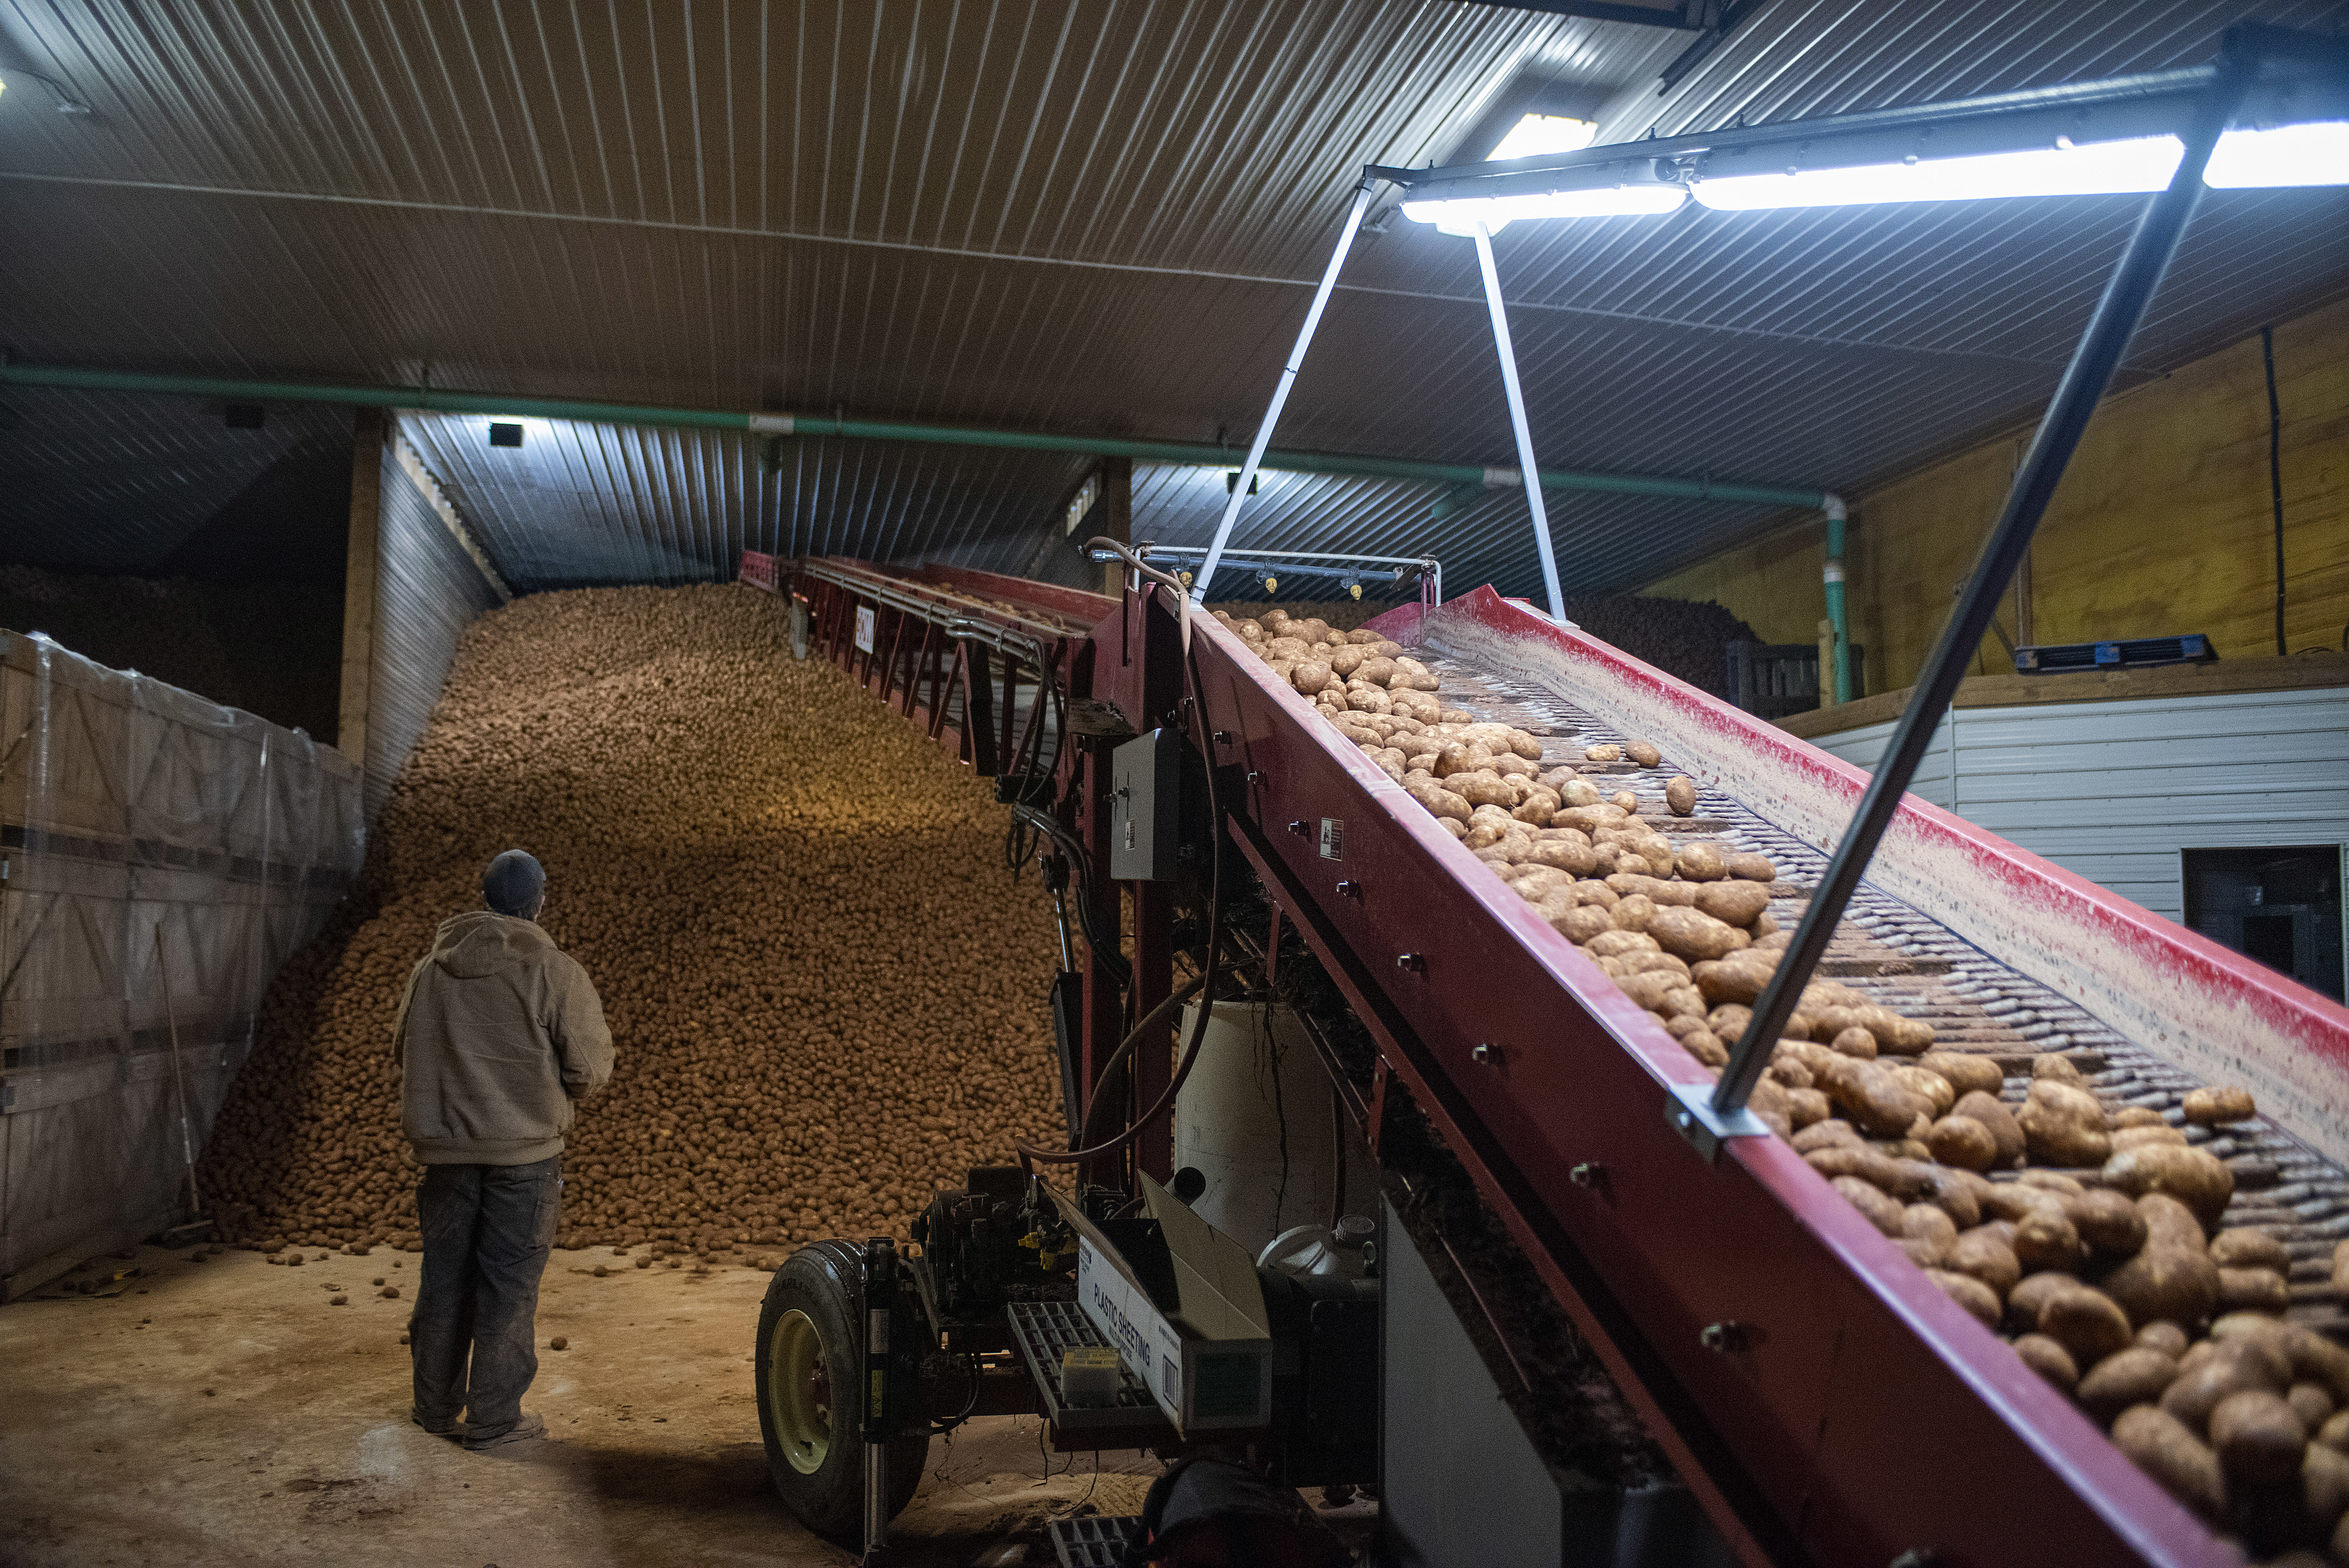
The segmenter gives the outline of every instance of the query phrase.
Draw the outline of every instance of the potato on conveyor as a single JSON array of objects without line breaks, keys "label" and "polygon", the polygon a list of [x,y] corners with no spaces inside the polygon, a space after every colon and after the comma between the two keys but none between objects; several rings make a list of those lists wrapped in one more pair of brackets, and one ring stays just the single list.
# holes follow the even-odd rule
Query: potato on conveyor
[{"label": "potato on conveyor", "polygon": [[2023,1271],[2012,1246],[1994,1226],[1982,1224],[1961,1233],[1950,1251],[1946,1269],[1975,1277],[2002,1298],[2018,1283]]},{"label": "potato on conveyor", "polygon": [[2219,1267],[2218,1313],[2247,1310],[2280,1315],[2289,1310],[2292,1301],[2284,1274],[2264,1268],[2243,1269]]},{"label": "potato on conveyor", "polygon": [[2003,1081],[2003,1072],[1996,1062],[1987,1057],[1954,1052],[1936,1051],[1926,1053],[1918,1059],[1917,1064],[1947,1079],[1961,1096],[1978,1091],[1996,1096]]},{"label": "potato on conveyor", "polygon": [[1716,961],[1750,944],[1751,940],[1744,931],[1701,910],[1681,906],[1655,907],[1651,900],[1651,912],[1642,928],[1665,949],[1692,962]]},{"label": "potato on conveyor", "polygon": [[2230,1481],[2243,1486],[2276,1486],[2297,1477],[2309,1434],[2287,1399],[2268,1389],[2249,1389],[2229,1395],[2215,1407],[2209,1420],[2211,1444]]},{"label": "potato on conveyor", "polygon": [[2180,1373],[2177,1360],[2157,1349],[2134,1345],[2106,1355],[2080,1378],[2075,1394],[2083,1406],[2100,1420],[2109,1421],[2132,1406],[2154,1404]]},{"label": "potato on conveyor", "polygon": [[2217,1223],[2234,1190],[2234,1174],[2223,1162],[2201,1149],[2158,1144],[2135,1147],[2111,1156],[2102,1166],[2103,1183],[2135,1198],[2158,1192],[2174,1197],[2187,1206],[2206,1229]]},{"label": "potato on conveyor", "polygon": [[1997,1293],[1981,1281],[1968,1274],[1943,1269],[1928,1268],[1925,1272],[1929,1279],[1941,1289],[1985,1326],[1996,1328],[2001,1308]]},{"label": "potato on conveyor", "polygon": [[2116,1446],[2174,1497],[2214,1521],[2225,1512],[2227,1496],[2225,1480],[2217,1454],[2185,1424],[2156,1406],[2139,1405],[2121,1413],[2111,1432]]},{"label": "potato on conveyor", "polygon": [[2085,1284],[2076,1283],[2053,1291],[2040,1311],[2036,1330],[2065,1345],[2079,1364],[2091,1366],[2130,1346],[2135,1332],[2122,1309],[2107,1295]]},{"label": "potato on conveyor", "polygon": [[1942,1117],[1931,1127],[1925,1140],[1936,1161],[1979,1171],[1991,1169],[1997,1158],[1997,1144],[1990,1130],[1971,1117],[1953,1115]]},{"label": "potato on conveyor", "polygon": [[2068,1350],[2054,1340],[2034,1333],[2028,1333],[2016,1337],[2013,1347],[2019,1357],[2042,1378],[2067,1393],[2072,1392],[2081,1376]]},{"label": "potato on conveyor", "polygon": [[2254,1100],[2249,1090],[2237,1086],[2195,1088],[2184,1096],[2183,1115],[2186,1121],[2209,1126],[2216,1126],[2249,1120],[2257,1114]]},{"label": "potato on conveyor", "polygon": [[2025,1137],[2027,1154],[2033,1163],[2074,1168],[2100,1167],[2112,1158],[2110,1137],[2106,1128],[2103,1109],[2093,1095],[2054,1077],[2041,1076],[2033,1080],[2029,1095],[2016,1117]]}]

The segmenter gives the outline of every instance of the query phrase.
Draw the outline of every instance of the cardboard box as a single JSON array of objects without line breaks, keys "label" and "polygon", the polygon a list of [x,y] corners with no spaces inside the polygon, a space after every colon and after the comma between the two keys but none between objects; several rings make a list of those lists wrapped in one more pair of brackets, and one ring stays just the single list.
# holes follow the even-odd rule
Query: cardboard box
[{"label": "cardboard box", "polygon": [[1176,1299],[1155,1302],[1102,1234],[1062,1199],[1060,1205],[1080,1234],[1078,1303],[1183,1434],[1256,1428],[1269,1426],[1274,1343],[1252,1259],[1241,1249],[1145,1176],[1140,1178],[1150,1215],[1159,1221],[1173,1261]]}]

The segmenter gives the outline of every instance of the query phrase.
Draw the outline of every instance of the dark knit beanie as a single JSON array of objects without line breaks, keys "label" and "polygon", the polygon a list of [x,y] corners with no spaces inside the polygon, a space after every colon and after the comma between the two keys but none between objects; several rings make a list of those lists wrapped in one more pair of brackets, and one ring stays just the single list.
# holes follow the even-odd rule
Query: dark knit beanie
[{"label": "dark knit beanie", "polygon": [[527,919],[533,914],[544,888],[545,876],[540,863],[524,850],[510,849],[494,857],[482,875],[482,892],[485,903],[493,912]]}]

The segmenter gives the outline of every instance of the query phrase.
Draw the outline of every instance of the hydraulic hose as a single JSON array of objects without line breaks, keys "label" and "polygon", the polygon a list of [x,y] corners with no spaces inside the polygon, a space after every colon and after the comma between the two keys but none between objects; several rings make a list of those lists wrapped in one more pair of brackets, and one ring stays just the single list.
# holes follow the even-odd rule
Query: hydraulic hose
[{"label": "hydraulic hose", "polygon": [[[1120,1070],[1144,1033],[1163,1025],[1169,1012],[1195,995],[1204,987],[1208,977],[1203,974],[1191,980],[1154,1007],[1123,1040],[1102,1070],[1079,1127],[1071,1130],[1070,1142],[1072,1149],[1092,1134],[1095,1113],[1107,1098],[1098,1089]],[[1020,1145],[1020,1151],[1044,1159],[1065,1162],[1062,1157]]]},{"label": "hydraulic hose", "polygon": [[[1216,788],[1215,754],[1211,743],[1201,746],[1209,805],[1211,876],[1206,971],[1190,984],[1171,993],[1125,1037],[1101,1075],[1104,1081],[1124,1060],[1147,1031],[1158,1025],[1167,1010],[1194,993],[1205,993],[1175,1072],[1157,1100],[1115,1137],[1093,1147],[1053,1152],[1021,1144],[1017,1147],[1023,1163],[1084,1164],[1121,1151],[1170,1110],[1195,1064],[1214,1004],[1214,985],[1221,970],[1224,906],[1222,836],[1224,826]],[[1195,653],[1186,645],[1183,659],[1193,719],[1203,728],[1207,722]],[[1142,570],[1173,587],[1178,606],[1187,607],[1179,582],[1143,566],[1115,542],[1102,540]],[[1094,1108],[1105,1099],[1097,1092],[1088,1107],[1077,1143],[1092,1136]]]}]

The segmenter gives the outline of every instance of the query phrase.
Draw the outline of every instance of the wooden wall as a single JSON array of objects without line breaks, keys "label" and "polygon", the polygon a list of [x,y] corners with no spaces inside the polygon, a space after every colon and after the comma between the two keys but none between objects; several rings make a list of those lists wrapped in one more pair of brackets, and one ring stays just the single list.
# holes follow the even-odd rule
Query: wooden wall
[{"label": "wooden wall", "polygon": [[[2207,632],[2224,658],[2273,653],[2275,579],[2268,455],[2268,406],[2257,333],[2165,376],[2109,397],[2087,432],[2033,545],[2026,593],[2011,590],[1999,621],[2010,638],[2043,644]],[[1866,647],[1868,690],[1887,691],[1911,684],[1996,514],[2030,431],[2028,426],[1855,497],[1847,551],[1853,639]],[[2349,618],[2349,300],[2277,325],[2273,332],[2282,438],[2288,648],[2340,648]],[[1643,591],[1674,597],[1720,600],[1771,642],[1812,642],[1825,605],[1820,582],[1824,524],[1815,519],[1676,572]],[[1986,639],[1976,667],[1982,673],[2011,668],[1995,636]]]}]

